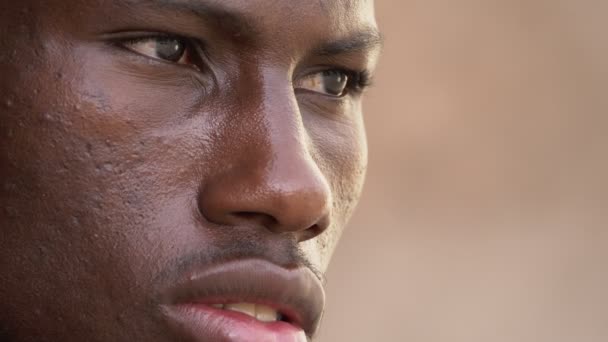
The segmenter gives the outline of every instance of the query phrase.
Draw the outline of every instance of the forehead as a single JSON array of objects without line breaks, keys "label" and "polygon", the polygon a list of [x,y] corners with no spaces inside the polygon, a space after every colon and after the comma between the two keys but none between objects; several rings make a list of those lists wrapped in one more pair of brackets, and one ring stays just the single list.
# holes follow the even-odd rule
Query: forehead
[{"label": "forehead", "polygon": [[305,1],[297,0],[232,0],[226,1],[184,0],[170,1],[174,3],[207,4],[224,8],[247,15],[251,15],[252,19],[259,19],[269,26],[282,27],[286,29],[300,24],[304,24],[311,29],[318,28],[310,23],[324,23],[323,29],[336,29],[345,28],[351,25],[375,25],[373,5],[373,0],[309,0]]},{"label": "forehead", "polygon": [[[127,14],[133,21],[142,21],[148,18],[164,17],[167,21],[178,21],[180,15],[188,12],[192,15],[197,15],[203,19],[219,21],[228,28],[232,25],[241,24],[241,33],[258,33],[262,36],[271,37],[278,35],[289,36],[294,39],[302,38],[301,34],[306,33],[314,35],[345,35],[354,30],[376,28],[373,0],[211,0],[51,0],[55,5],[55,15],[69,16],[71,20],[89,17],[102,18],[106,20],[119,20]],[[43,13],[50,13],[48,3],[28,0]]]},{"label": "forehead", "polygon": [[[323,19],[359,21],[364,20],[373,20],[373,0],[245,0],[129,0],[94,0],[90,1],[104,5],[112,4],[130,6],[146,6],[150,7],[159,6],[172,6],[213,11],[216,10],[243,15],[253,20],[258,19],[264,20],[269,24],[285,23],[286,20],[292,20],[291,24],[296,24],[303,19],[312,20],[318,20]],[[267,22],[271,18],[275,20]]]}]

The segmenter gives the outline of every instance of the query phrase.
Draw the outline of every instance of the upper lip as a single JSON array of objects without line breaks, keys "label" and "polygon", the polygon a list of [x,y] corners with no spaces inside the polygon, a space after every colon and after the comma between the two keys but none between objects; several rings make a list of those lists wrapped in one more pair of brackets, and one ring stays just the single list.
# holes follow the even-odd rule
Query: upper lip
[{"label": "upper lip", "polygon": [[170,291],[165,303],[171,305],[234,303],[244,302],[265,305],[275,308],[293,324],[302,328],[307,336],[313,336],[317,329],[323,312],[325,297],[322,283],[308,267],[285,268],[265,260],[255,259],[232,261],[218,264],[200,271],[191,272]]}]

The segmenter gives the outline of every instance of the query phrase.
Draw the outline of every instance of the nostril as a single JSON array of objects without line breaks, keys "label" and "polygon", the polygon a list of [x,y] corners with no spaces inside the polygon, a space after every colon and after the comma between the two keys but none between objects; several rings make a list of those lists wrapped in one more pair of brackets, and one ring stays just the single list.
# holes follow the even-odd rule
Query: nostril
[{"label": "nostril", "polygon": [[316,224],[300,232],[298,241],[300,242],[308,240],[313,238],[321,234],[325,229],[318,224]]},{"label": "nostril", "polygon": [[235,224],[246,225],[251,225],[252,223],[257,226],[264,227],[267,229],[276,233],[287,232],[297,232],[297,239],[299,242],[311,239],[321,234],[326,228],[323,223],[317,223],[305,229],[303,229],[296,227],[287,227],[273,216],[265,213],[248,211],[241,211],[237,212],[230,213]]},{"label": "nostril", "polygon": [[240,221],[245,222],[253,222],[260,226],[267,227],[273,227],[279,224],[277,219],[271,215],[259,212],[247,211],[240,211],[232,213],[233,216]]},{"label": "nostril", "polygon": [[[308,160],[291,160],[292,154],[271,165],[277,165],[268,172],[268,167],[258,172],[221,173],[201,186],[197,200],[198,211],[205,221],[222,226],[264,228],[273,233],[283,235],[288,234],[298,241],[310,240],[324,232],[328,228],[332,206],[332,196],[328,181],[315,164]],[[297,170],[293,170],[293,165],[297,166]],[[262,171],[264,177],[260,178]]]}]

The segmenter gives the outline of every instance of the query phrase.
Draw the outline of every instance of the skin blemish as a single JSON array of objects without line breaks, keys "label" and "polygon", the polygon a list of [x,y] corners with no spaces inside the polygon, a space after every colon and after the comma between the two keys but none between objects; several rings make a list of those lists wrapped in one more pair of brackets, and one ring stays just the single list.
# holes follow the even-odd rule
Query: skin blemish
[{"label": "skin blemish", "polygon": [[[5,3],[0,15],[2,75],[0,82],[0,227],[0,291],[7,300],[0,301],[0,338],[5,330],[10,332],[10,341],[223,341],[230,336],[254,336],[256,340],[302,340],[316,334],[324,305],[323,279],[330,257],[359,197],[368,160],[361,108],[362,96],[375,67],[381,40],[373,16],[373,2],[330,0],[320,3],[303,1],[280,5],[277,1],[139,0],[25,0]],[[248,312],[250,316],[210,313],[196,305],[211,293]],[[166,309],[187,298],[190,309],[171,316]],[[250,317],[272,317],[276,312],[286,313],[279,322],[257,322]],[[13,15],[26,7],[28,15]]]}]

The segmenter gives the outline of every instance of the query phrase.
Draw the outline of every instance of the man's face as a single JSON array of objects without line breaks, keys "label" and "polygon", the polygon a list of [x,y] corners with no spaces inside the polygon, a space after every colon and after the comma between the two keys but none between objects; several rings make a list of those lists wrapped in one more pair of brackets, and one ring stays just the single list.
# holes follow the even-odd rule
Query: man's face
[{"label": "man's face", "polygon": [[0,7],[0,341],[300,341],[315,335],[324,303],[321,281],[339,236],[359,196],[366,168],[366,147],[361,110],[361,95],[376,62],[378,43],[372,0],[273,1],[269,0],[26,0],[1,2]]}]

